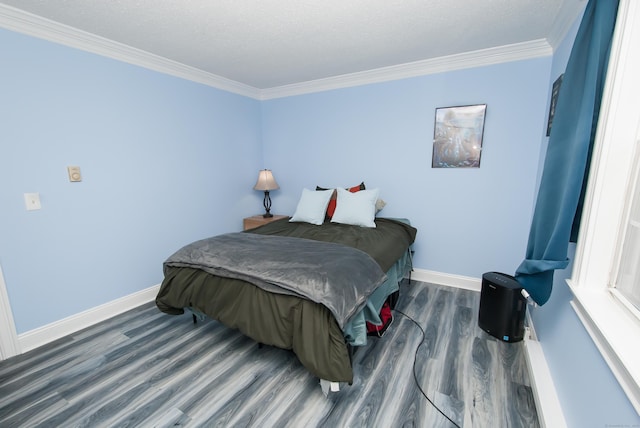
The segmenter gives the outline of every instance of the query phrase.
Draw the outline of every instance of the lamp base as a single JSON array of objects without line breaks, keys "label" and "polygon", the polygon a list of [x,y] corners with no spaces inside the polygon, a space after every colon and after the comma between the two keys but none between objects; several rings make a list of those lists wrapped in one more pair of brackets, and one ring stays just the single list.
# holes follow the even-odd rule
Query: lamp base
[{"label": "lamp base", "polygon": [[270,213],[271,204],[271,201],[269,193],[269,191],[265,191],[264,193],[265,193],[263,204],[266,212],[263,216],[265,218],[269,218],[274,216]]}]

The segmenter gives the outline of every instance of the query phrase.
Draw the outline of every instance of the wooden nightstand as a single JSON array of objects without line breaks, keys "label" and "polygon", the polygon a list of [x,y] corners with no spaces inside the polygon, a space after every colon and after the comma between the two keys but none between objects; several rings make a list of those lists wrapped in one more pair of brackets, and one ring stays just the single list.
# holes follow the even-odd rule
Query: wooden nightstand
[{"label": "wooden nightstand", "polygon": [[289,217],[285,215],[274,215],[271,217],[266,218],[261,215],[257,215],[249,217],[243,219],[243,230],[252,229],[262,225],[281,219]]}]

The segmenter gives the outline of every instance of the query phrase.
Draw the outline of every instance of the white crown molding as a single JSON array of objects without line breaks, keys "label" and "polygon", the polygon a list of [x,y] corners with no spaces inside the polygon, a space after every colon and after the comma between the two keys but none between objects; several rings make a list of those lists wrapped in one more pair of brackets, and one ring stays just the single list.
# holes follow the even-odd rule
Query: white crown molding
[{"label": "white crown molding", "polygon": [[260,91],[256,88],[179,63],[154,54],[86,32],[0,3],[0,27],[100,55],[128,63],[230,92],[256,99],[260,99]]},{"label": "white crown molding", "polygon": [[539,40],[496,47],[436,58],[337,76],[328,78],[271,88],[262,90],[262,99],[265,100],[330,90],[420,76],[470,68],[485,66],[552,55],[553,50],[544,38]]},{"label": "white crown molding", "polygon": [[571,6],[566,2],[563,3],[562,7],[553,24],[550,32],[547,38],[548,43],[552,48],[554,52],[563,40],[574,23],[583,13],[587,3],[585,0],[573,0],[574,4],[576,1],[581,4],[579,8]]},{"label": "white crown molding", "polygon": [[425,75],[547,56],[553,53],[551,45],[544,39],[469,52],[338,76],[265,89],[260,89],[210,73],[89,33],[0,3],[0,27],[114,59],[223,90],[259,100],[266,100],[401,79]]}]

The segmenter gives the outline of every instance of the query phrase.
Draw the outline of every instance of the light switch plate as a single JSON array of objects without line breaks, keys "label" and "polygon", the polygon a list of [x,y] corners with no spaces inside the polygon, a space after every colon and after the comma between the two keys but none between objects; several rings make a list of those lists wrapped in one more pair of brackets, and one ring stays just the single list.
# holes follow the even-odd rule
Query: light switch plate
[{"label": "light switch plate", "polygon": [[67,168],[70,182],[78,182],[82,181],[81,171],[79,166],[68,166]]},{"label": "light switch plate", "polygon": [[40,210],[41,208],[41,204],[39,196],[39,193],[24,193],[25,204],[26,208],[28,211],[35,210]]}]

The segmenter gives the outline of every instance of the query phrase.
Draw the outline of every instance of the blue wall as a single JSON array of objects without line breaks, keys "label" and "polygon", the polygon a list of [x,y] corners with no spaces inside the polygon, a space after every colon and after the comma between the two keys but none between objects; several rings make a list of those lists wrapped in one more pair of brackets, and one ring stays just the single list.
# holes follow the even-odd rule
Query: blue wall
[{"label": "blue wall", "polygon": [[[545,305],[531,310],[536,332],[544,353],[568,427],[605,427],[610,426],[633,427],[640,426],[640,418],[630,402],[570,304],[573,295],[565,281],[570,277],[573,263],[564,270],[555,272],[554,281],[554,288],[550,299]],[[575,244],[570,244],[569,258],[573,261],[575,249]]]},{"label": "blue wall", "polygon": [[[259,212],[260,196],[252,188],[258,168],[271,168],[282,189],[272,193],[274,213],[292,214],[303,186],[350,186],[364,180],[370,188],[379,187],[387,206],[380,215],[407,217],[418,227],[415,264],[420,269],[476,277],[489,270],[513,271],[523,256],[533,203],[545,118],[551,57],[547,57],[260,102],[109,59],[7,31],[0,31],[3,67],[0,72],[0,110],[2,114],[0,176],[5,184],[0,191],[2,209],[0,258],[19,334],[158,283],[161,279],[160,262],[180,244],[204,236],[240,228],[241,217]],[[432,169],[431,160],[435,108],[482,103],[488,104],[480,169]],[[24,192],[40,192],[43,210],[26,212],[22,197]],[[80,165],[84,182],[68,183],[66,165]]]},{"label": "blue wall", "polygon": [[[22,333],[160,283],[162,276],[162,261],[181,246],[195,239],[241,228],[241,219],[260,209],[260,195],[252,189],[259,169],[263,167],[260,134],[260,105],[258,101],[77,50],[0,29],[0,213],[0,259],[18,334]],[[40,192],[42,210],[25,211],[24,192]],[[80,165],[84,181],[69,183],[66,166]]]},{"label": "blue wall", "polygon": [[[494,270],[513,272],[524,255],[531,217],[542,134],[546,131],[546,106],[551,57],[547,57],[381,83],[266,101],[263,106],[265,162],[274,171],[281,188],[273,197],[273,212],[293,213],[302,188],[352,186],[364,180],[368,188],[381,188],[381,198],[388,203],[379,216],[406,217],[418,228],[414,263],[417,268],[478,278],[485,272]],[[470,104],[488,104],[480,168],[431,169],[435,108]]]},{"label": "blue wall", "polygon": [[[640,426],[640,418],[631,404],[570,304],[573,296],[565,280],[571,276],[573,265],[572,262],[564,271],[556,271],[554,278],[554,288],[549,300],[544,306],[531,309],[532,319],[556,388],[568,427]],[[559,47],[555,50],[548,90],[550,96],[551,87],[556,78],[564,72],[580,22],[581,16],[574,24]],[[573,262],[575,253],[575,244],[570,244],[568,257]],[[548,138],[544,138],[542,149],[546,150]],[[543,161],[541,160],[540,167],[542,172]]]},{"label": "blue wall", "polygon": [[[241,229],[241,218],[261,211],[261,196],[252,189],[259,168],[271,168],[282,189],[272,192],[274,213],[292,214],[303,187],[354,185],[364,180],[369,188],[379,187],[387,205],[380,215],[407,217],[418,227],[415,267],[446,273],[476,277],[489,270],[513,272],[524,254],[545,139],[548,98],[552,82],[564,69],[576,28],[552,58],[535,59],[260,102],[102,57],[0,29],[0,257],[18,333],[28,331],[159,283],[162,277],[161,262],[178,247],[200,237]],[[569,305],[571,296],[563,280],[570,270],[557,274],[555,290],[548,304],[531,312],[570,427],[637,422],[636,415]],[[431,169],[431,159],[435,108],[480,103],[488,104],[480,169]],[[43,210],[26,212],[22,195],[26,192],[40,192]],[[67,165],[80,165],[84,177],[82,183],[68,183]]]}]

